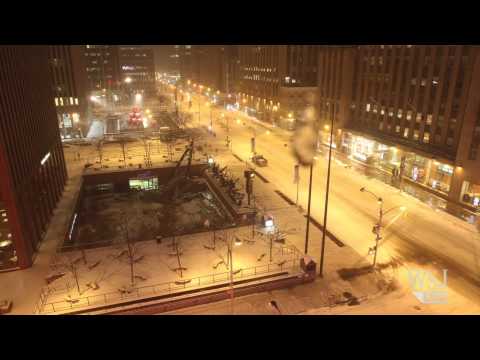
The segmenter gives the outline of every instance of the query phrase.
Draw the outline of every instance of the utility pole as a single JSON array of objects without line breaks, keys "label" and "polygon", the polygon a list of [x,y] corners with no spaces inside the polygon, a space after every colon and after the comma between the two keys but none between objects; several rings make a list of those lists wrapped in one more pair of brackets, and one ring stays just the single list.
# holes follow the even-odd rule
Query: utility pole
[{"label": "utility pole", "polygon": [[305,254],[308,254],[309,233],[310,223],[311,203],[312,188],[313,170],[313,161],[312,159],[312,163],[310,166],[309,188],[308,198],[307,215],[306,235],[305,240]]},{"label": "utility pole", "polygon": [[324,228],[322,234],[322,242],[321,253],[320,266],[319,273],[320,277],[323,277],[324,256],[325,252],[325,244],[327,228],[328,206],[330,185],[331,163],[333,141],[334,125],[335,112],[336,110],[335,104],[333,104],[333,115],[331,118],[330,133],[329,150],[328,165],[327,176],[326,193],[324,215],[324,219],[323,224]]}]

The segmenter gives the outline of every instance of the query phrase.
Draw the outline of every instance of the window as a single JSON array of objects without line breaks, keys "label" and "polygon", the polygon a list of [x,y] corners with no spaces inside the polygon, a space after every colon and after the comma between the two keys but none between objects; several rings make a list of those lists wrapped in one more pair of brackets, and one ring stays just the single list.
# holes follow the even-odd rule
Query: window
[{"label": "window", "polygon": [[75,98],[75,105],[78,105],[79,104],[78,99],[79,98]]},{"label": "window", "polygon": [[432,114],[428,114],[427,116],[426,123],[427,125],[431,125],[432,123]]},{"label": "window", "polygon": [[414,135],[413,133],[414,140],[418,140],[419,138],[419,132],[418,130],[414,130]]},{"label": "window", "polygon": [[56,96],[55,98],[55,104],[58,108],[59,104],[59,100]]},{"label": "window", "polygon": [[407,138],[409,133],[409,128],[405,128],[404,133],[404,137]]},{"label": "window", "polygon": [[430,135],[427,131],[426,133],[425,131],[423,141],[424,143],[428,143],[430,139]]}]

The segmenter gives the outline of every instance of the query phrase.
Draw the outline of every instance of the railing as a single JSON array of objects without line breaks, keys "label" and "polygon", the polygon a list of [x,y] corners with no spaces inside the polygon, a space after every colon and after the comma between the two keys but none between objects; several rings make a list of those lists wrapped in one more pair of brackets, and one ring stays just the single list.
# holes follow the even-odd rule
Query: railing
[{"label": "railing", "polygon": [[[68,281],[65,287],[54,287],[48,286],[43,288],[36,306],[36,314],[47,314],[83,308],[95,305],[101,305],[114,304],[115,301],[125,301],[137,299],[147,296],[157,296],[176,293],[182,290],[191,289],[196,289],[208,285],[230,281],[230,272],[206,275],[190,279],[186,279],[187,283],[180,284],[174,281],[134,288],[127,294],[117,291],[96,295],[81,297],[74,299],[75,303],[66,301],[47,302],[48,296],[53,293],[67,292],[71,289]],[[237,273],[233,275],[234,280],[245,278],[253,277],[264,274],[281,272],[288,270],[300,270],[300,253],[295,248],[282,247],[282,254],[289,253],[295,255],[293,259],[287,260],[281,265],[273,263],[242,269]]]}]

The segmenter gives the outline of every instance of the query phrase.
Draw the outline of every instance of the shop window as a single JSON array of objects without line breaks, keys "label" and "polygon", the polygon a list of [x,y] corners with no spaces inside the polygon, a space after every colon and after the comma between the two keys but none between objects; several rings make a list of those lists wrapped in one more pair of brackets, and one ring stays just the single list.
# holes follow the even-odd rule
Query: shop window
[{"label": "shop window", "polygon": [[480,206],[480,185],[478,184],[472,184],[466,181],[463,183],[462,192],[462,201],[468,204],[477,208],[479,208]]},{"label": "shop window", "polygon": [[14,247],[11,231],[9,226],[8,217],[7,211],[4,204],[0,201],[0,270],[13,268],[17,266],[17,260],[16,251]]}]

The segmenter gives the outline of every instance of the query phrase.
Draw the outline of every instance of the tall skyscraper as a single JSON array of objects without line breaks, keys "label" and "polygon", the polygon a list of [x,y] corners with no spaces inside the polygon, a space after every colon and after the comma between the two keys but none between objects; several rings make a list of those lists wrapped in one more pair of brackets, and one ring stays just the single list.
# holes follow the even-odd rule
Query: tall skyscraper
[{"label": "tall skyscraper", "polygon": [[33,256],[44,236],[54,209],[61,195],[67,176],[52,90],[52,80],[49,67],[49,46],[0,46],[0,62],[2,66],[0,70],[0,251],[0,270],[30,267]]}]

